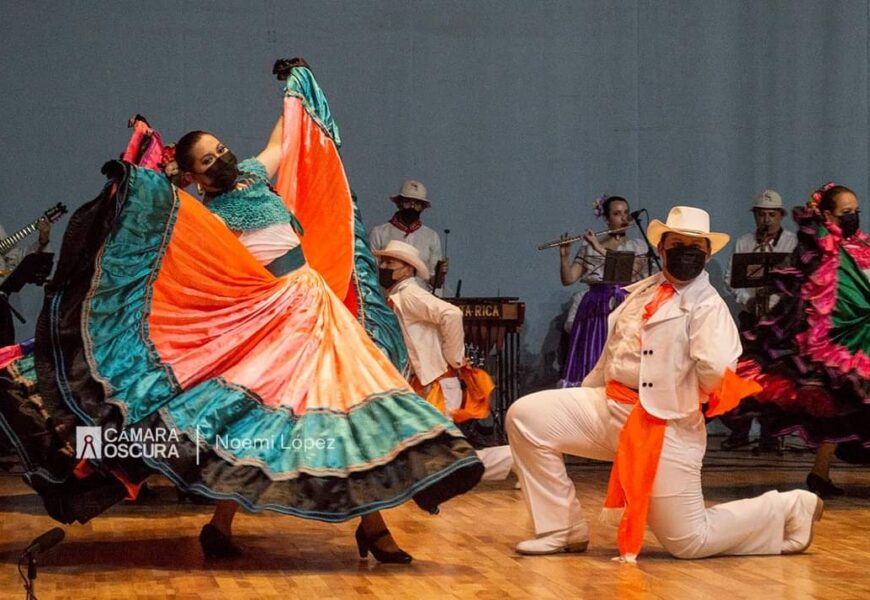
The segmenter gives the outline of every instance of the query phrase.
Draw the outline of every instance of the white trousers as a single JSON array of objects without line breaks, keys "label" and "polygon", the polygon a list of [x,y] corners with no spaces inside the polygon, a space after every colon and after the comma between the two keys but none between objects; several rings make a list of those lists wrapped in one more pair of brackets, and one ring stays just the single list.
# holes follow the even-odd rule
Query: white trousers
[{"label": "white trousers", "polygon": [[[539,535],[585,524],[573,483],[567,474],[562,453],[595,459],[613,461],[620,431],[632,407],[607,399],[603,388],[566,388],[535,393],[521,398],[512,405],[507,416],[507,431],[525,501],[533,519],[535,530]],[[701,485],[701,466],[706,447],[706,430],[703,417],[699,412],[684,419],[669,421],[651,498],[648,525],[665,549],[677,558],[700,558],[715,555],[781,554],[788,503],[777,491],[771,491],[755,498],[721,504],[709,509],[705,507]]]},{"label": "white trousers", "polygon": [[504,445],[493,447],[483,448],[476,450],[477,455],[483,464],[485,469],[482,480],[487,481],[500,481],[506,479],[511,471],[514,463],[510,446]]}]

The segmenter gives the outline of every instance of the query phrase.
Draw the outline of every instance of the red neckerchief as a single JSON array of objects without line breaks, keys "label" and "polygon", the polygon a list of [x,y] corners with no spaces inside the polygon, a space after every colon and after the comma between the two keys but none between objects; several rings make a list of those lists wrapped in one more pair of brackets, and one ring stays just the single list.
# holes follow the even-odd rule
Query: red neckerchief
[{"label": "red neckerchief", "polygon": [[410,225],[406,225],[398,219],[398,215],[394,213],[394,216],[390,219],[389,223],[403,232],[404,232],[404,237],[406,238],[412,233],[418,230],[422,227],[422,222],[418,219]]}]

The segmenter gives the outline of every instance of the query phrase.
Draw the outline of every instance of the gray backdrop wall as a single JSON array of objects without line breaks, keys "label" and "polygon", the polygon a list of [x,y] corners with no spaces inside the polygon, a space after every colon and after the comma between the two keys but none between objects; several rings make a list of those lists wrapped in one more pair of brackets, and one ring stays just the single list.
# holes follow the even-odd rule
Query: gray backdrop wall
[{"label": "gray backdrop wall", "polygon": [[[864,199],[868,188],[868,0],[743,1],[599,0],[552,2],[383,1],[117,2],[53,2],[0,0],[0,188],[3,194],[0,220],[10,231],[30,221],[48,205],[62,200],[74,208],[95,196],[102,186],[99,165],[120,152],[127,140],[126,118],[141,112],[172,141],[189,129],[213,129],[241,156],[258,152],[279,110],[279,86],[269,73],[274,58],[300,55],[309,60],[329,98],[344,139],[343,158],[369,226],[390,217],[388,198],[405,178],[418,178],[428,186],[434,207],[424,220],[438,230],[450,229],[451,286],[461,278],[463,295],[514,295],[528,303],[524,345],[530,385],[550,379],[556,321],[574,289],[559,286],[557,252],[537,252],[534,246],[563,232],[597,227],[589,205],[599,193],[622,194],[660,219],[675,202],[706,207],[716,228],[736,235],[751,229],[750,198],[766,186],[779,190],[790,205],[803,202],[812,188],[830,179],[848,184]],[[40,292],[30,289],[22,299],[28,317],[36,316]],[[721,283],[723,259],[718,256],[710,272]]]}]

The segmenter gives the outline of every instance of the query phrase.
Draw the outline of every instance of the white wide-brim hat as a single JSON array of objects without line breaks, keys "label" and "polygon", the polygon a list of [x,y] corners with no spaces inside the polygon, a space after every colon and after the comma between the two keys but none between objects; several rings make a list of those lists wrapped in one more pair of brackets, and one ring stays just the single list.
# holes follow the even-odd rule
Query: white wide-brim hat
[{"label": "white wide-brim hat", "polygon": [[427,199],[427,191],[425,187],[421,182],[414,180],[407,180],[402,185],[399,193],[390,197],[391,201],[395,203],[404,198],[405,199],[415,200],[424,203],[427,208],[431,206],[431,202]]},{"label": "white wide-brim hat", "polygon": [[647,235],[651,244],[656,247],[665,233],[672,232],[692,237],[707,238],[710,242],[710,249],[711,255],[722,249],[730,240],[730,236],[724,233],[710,232],[709,214],[701,209],[685,206],[675,206],[669,212],[666,224],[656,219],[651,221],[647,230]]},{"label": "white wide-brim hat", "polygon": [[374,252],[375,256],[394,258],[412,266],[415,270],[418,277],[425,280],[429,279],[429,271],[427,265],[423,262],[417,249],[408,243],[397,240],[391,240],[383,250]]}]

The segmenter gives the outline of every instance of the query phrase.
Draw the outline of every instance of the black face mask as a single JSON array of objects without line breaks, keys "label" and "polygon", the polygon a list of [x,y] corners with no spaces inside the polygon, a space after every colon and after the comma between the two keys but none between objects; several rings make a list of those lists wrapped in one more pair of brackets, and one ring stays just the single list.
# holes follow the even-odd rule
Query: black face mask
[{"label": "black face mask", "polygon": [[378,273],[379,284],[385,289],[389,289],[396,283],[394,280],[394,271],[391,269],[383,268],[379,268]]},{"label": "black face mask", "polygon": [[398,210],[396,214],[399,220],[406,225],[410,225],[419,219],[420,212],[412,208],[404,208],[399,210]]},{"label": "black face mask", "polygon": [[685,282],[695,279],[703,270],[706,263],[706,252],[696,247],[676,246],[665,250],[666,260],[666,269],[675,279]]},{"label": "black face mask", "polygon": [[213,187],[218,189],[220,193],[224,193],[233,189],[239,176],[237,163],[237,159],[233,153],[228,150],[214,161],[204,173],[210,180]]},{"label": "black face mask", "polygon": [[847,213],[843,214],[839,217],[840,227],[844,238],[850,238],[858,231],[860,224],[859,215],[858,211],[853,213]]}]

